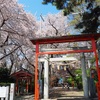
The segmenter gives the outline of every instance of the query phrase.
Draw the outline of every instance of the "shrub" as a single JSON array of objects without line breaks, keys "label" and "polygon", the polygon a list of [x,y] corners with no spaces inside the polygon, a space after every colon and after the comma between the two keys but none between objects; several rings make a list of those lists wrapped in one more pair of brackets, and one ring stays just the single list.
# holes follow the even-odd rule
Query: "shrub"
[{"label": "shrub", "polygon": [[0,83],[5,84],[3,83],[7,84],[15,81],[14,80],[14,79],[10,77],[9,70],[9,69],[1,67],[0,70]]}]

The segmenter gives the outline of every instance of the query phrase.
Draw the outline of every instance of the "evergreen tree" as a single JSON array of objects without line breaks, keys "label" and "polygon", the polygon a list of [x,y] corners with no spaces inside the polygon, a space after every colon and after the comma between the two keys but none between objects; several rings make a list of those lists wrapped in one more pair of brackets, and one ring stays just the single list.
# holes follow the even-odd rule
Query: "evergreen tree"
[{"label": "evergreen tree", "polygon": [[63,10],[65,16],[73,12],[76,12],[76,8],[83,6],[85,7],[84,12],[83,11],[80,15],[82,19],[81,18],[81,22],[80,20],[75,27],[75,28],[80,29],[82,29],[82,33],[100,33],[100,0],[43,0],[43,2],[41,3],[46,4],[50,3],[55,6],[56,6],[57,9],[62,10]]}]

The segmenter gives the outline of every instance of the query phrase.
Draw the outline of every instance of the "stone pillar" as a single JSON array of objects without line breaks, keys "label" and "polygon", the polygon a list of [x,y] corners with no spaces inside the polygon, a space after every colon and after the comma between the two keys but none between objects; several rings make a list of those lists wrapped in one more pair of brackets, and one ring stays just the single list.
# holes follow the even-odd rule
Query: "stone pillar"
[{"label": "stone pillar", "polygon": [[86,65],[84,53],[82,53],[81,56],[81,62],[82,74],[83,85],[84,95],[85,98],[89,98],[89,94],[88,81],[86,70]]},{"label": "stone pillar", "polygon": [[49,97],[49,66],[48,55],[46,55],[44,63],[44,99],[48,99]]},{"label": "stone pillar", "polygon": [[[14,100],[14,83],[11,83],[10,88],[10,96],[9,100]],[[7,100],[8,100],[8,99],[7,98]]]},{"label": "stone pillar", "polygon": [[57,69],[60,70],[60,65],[57,65]]},{"label": "stone pillar", "polygon": [[44,97],[43,96],[43,92],[42,79],[42,74],[41,76],[42,69],[43,65],[42,67],[43,63],[42,65],[43,62],[39,62],[38,67],[39,65],[39,84],[40,94],[40,98]]}]

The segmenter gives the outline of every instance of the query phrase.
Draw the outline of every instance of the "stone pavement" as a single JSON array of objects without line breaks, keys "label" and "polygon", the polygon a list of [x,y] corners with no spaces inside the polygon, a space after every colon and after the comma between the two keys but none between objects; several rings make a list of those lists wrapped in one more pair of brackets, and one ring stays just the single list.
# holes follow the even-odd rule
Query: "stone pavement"
[{"label": "stone pavement", "polygon": [[71,86],[69,91],[67,88],[57,87],[56,87],[50,90],[51,91],[50,94],[50,98],[54,99],[55,98],[58,100],[99,100],[96,98],[92,99],[90,98],[88,99],[84,98],[84,94],[83,91],[80,90],[80,91],[75,88],[73,89]]},{"label": "stone pavement", "polygon": [[[83,91],[78,91],[80,90],[70,88],[70,90],[69,90],[66,88],[59,87],[55,87],[51,89],[50,88],[49,97],[50,99],[48,100],[99,100],[96,98],[92,98],[94,99],[89,98],[89,99],[84,98],[83,93]],[[24,96],[18,96],[13,100],[34,100],[34,95],[26,95]]]},{"label": "stone pavement", "polygon": [[15,99],[13,100],[34,100],[34,95],[27,95],[21,96],[22,95],[18,96],[15,96]]}]

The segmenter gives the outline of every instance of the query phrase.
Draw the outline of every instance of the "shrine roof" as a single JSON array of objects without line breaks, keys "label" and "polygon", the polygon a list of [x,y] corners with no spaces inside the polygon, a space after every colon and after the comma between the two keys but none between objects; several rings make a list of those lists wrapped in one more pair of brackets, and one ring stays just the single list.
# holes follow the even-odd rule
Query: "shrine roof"
[{"label": "shrine roof", "polygon": [[50,37],[36,38],[35,38],[30,41],[34,44],[39,43],[40,44],[44,44],[57,43],[71,42],[85,41],[89,41],[93,39],[97,40],[100,36],[100,33],[94,33],[96,34],[90,33],[92,34],[86,34],[72,35],[62,36]]},{"label": "shrine roof", "polygon": [[18,70],[18,71],[11,74],[10,76],[13,77],[27,77],[25,76],[29,77],[33,77],[33,74],[29,72],[29,71],[25,69],[26,70],[20,69],[22,70]]}]

